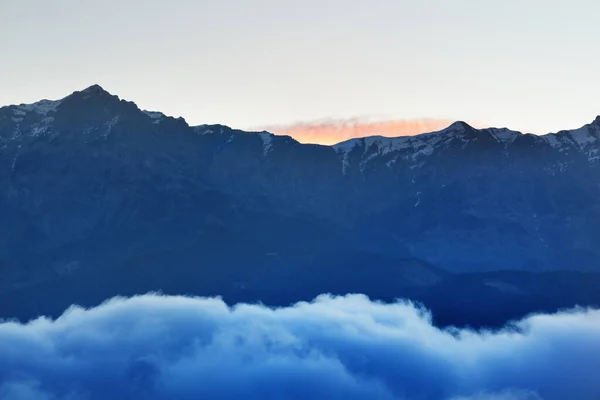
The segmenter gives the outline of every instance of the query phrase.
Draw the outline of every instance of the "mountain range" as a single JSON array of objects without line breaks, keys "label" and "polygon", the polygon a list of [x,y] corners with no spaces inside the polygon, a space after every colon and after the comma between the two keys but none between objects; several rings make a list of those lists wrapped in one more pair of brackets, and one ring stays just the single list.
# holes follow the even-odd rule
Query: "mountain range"
[{"label": "mountain range", "polygon": [[439,324],[495,325],[534,311],[600,303],[600,160],[600,117],[582,128],[543,135],[524,134],[504,128],[477,129],[458,121],[440,131],[399,138],[375,136],[349,140],[332,146],[301,144],[290,137],[263,132],[246,132],[219,125],[189,126],[183,119],[143,110],[95,85],[59,100],[0,107],[0,316],[27,319],[40,314],[56,315],[73,303],[92,306],[113,295],[128,295],[152,291],[223,296],[226,301],[258,301],[279,306],[320,294],[360,292],[384,301],[403,296],[426,304]]}]

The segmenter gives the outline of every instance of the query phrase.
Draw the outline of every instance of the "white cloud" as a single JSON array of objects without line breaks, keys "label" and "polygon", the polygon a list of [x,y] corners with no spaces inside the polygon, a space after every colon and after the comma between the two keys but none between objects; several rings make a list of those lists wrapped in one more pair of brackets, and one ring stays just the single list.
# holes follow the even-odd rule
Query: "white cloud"
[{"label": "white cloud", "polygon": [[380,304],[360,295],[340,297],[321,296],[314,301],[276,309],[244,304],[229,308],[219,299],[148,295],[125,299],[114,299],[94,309],[72,308],[55,321],[43,318],[25,324],[6,322],[0,324],[0,399],[167,399],[232,398],[289,399],[360,399],[511,400],[600,399],[600,310],[578,310],[559,314],[533,316],[497,332],[445,331],[432,326],[428,314],[408,303]]}]

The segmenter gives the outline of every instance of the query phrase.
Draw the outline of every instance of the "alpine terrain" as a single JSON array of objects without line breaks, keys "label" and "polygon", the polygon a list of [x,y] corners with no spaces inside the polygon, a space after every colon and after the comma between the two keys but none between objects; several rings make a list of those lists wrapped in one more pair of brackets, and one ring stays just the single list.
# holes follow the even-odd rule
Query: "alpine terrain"
[{"label": "alpine terrain", "polygon": [[0,107],[0,317],[31,318],[41,314],[59,315],[70,304],[95,305],[109,297],[156,291],[178,294],[220,295],[228,302],[249,301],[283,305],[324,293],[362,293],[383,301],[405,296],[428,305],[438,324],[496,325],[534,311],[550,311],[569,306],[600,305],[600,117],[582,128],[539,136],[495,128],[479,130],[459,121],[440,131],[409,137],[388,138],[376,136],[354,139],[332,146],[308,145],[266,132],[244,132],[221,125],[189,126],[183,119],[143,110],[95,85],[59,100]]}]

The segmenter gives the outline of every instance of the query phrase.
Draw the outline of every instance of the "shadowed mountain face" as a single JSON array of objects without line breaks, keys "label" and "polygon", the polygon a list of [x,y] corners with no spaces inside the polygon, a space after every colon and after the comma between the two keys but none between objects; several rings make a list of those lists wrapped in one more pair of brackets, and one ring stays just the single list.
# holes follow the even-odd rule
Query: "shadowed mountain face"
[{"label": "shadowed mountain face", "polygon": [[[406,296],[425,302],[437,315],[440,323],[494,324],[535,310],[597,303],[600,267],[600,119],[579,129],[541,136],[525,135],[505,129],[478,130],[458,121],[442,131],[410,137],[353,139],[331,147],[300,144],[289,137],[239,131],[223,126],[190,127],[182,120],[143,110],[94,86],[60,100],[0,108],[0,315],[27,318],[43,313],[57,313],[73,302],[89,306],[113,295],[162,290],[169,293],[220,294],[227,300],[285,304],[326,292],[339,293],[360,292],[386,300]],[[479,308],[482,301],[498,310],[495,314]]]}]

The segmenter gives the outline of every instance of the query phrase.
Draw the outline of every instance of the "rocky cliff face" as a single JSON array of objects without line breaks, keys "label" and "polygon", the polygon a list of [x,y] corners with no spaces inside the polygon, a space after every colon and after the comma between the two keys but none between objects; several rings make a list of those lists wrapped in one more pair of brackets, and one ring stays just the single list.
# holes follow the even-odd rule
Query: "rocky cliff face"
[{"label": "rocky cliff face", "polygon": [[257,298],[290,294],[284,282],[296,281],[298,293],[382,290],[393,298],[404,287],[434,286],[450,273],[498,271],[600,271],[600,135],[600,118],[580,129],[539,136],[492,128],[479,131],[460,121],[441,131],[412,137],[354,139],[334,146],[302,145],[288,137],[238,131],[224,126],[188,126],[184,120],[145,111],[94,86],[61,99],[0,108],[0,261],[1,293],[58,287],[65,282],[95,282],[107,293],[159,289],[206,294],[255,293]]}]

